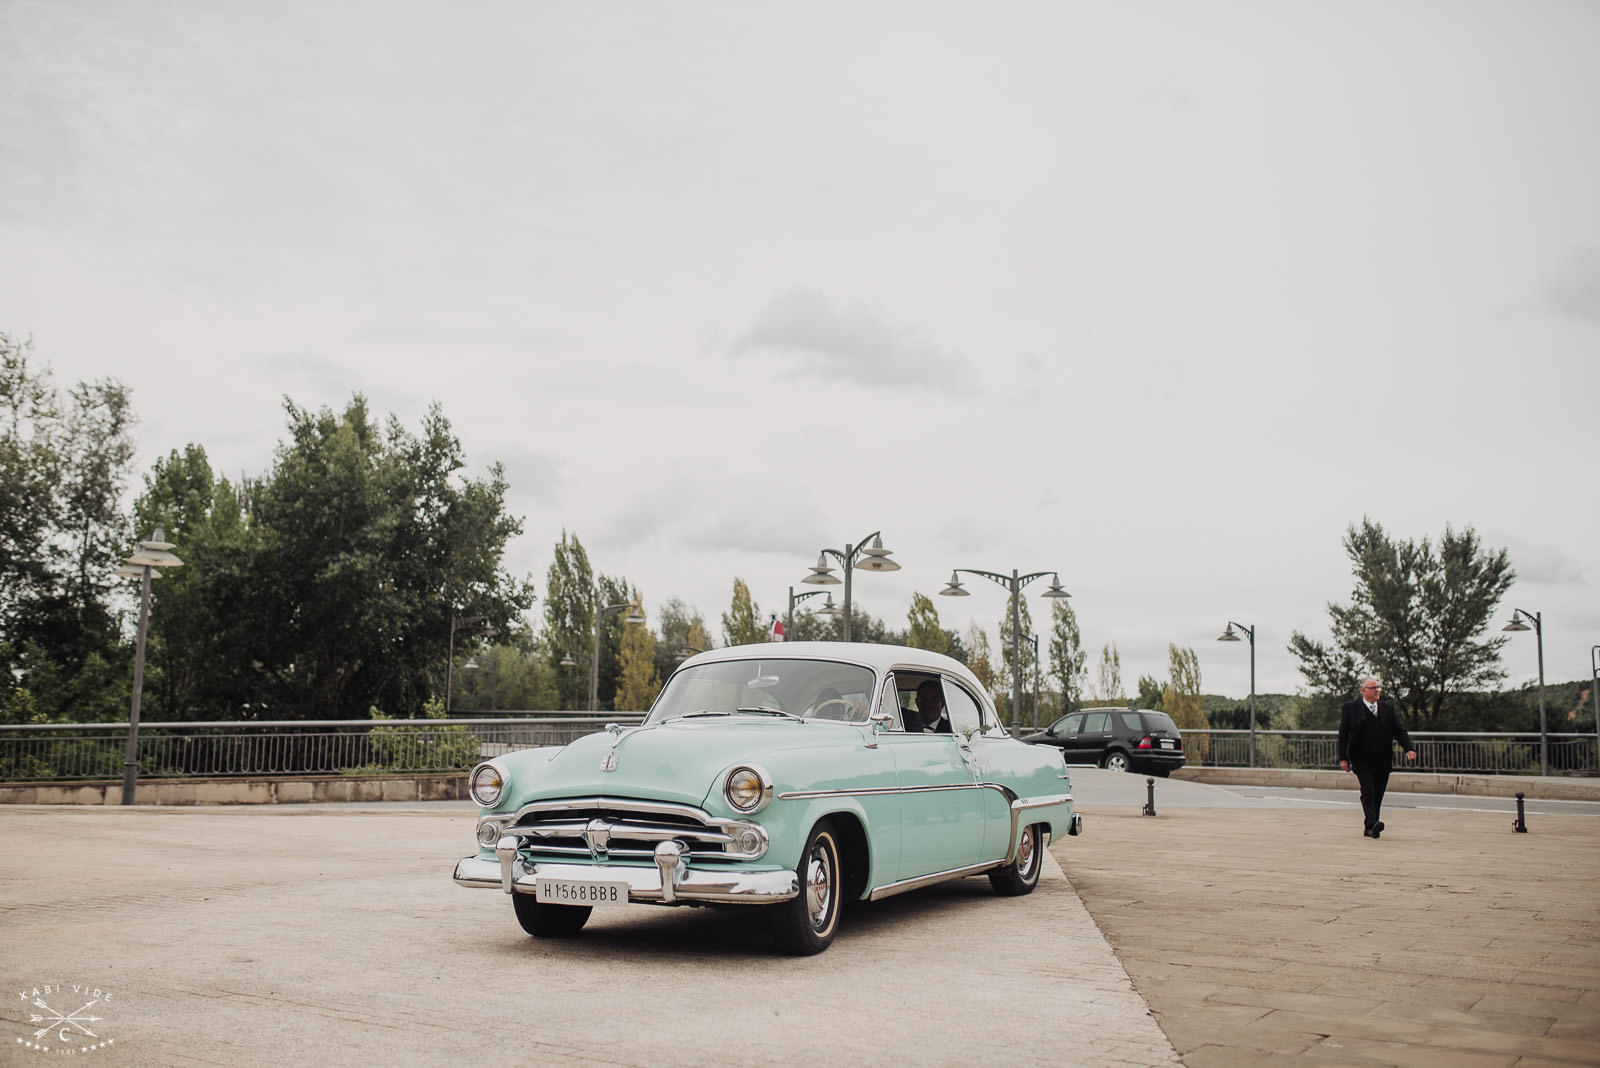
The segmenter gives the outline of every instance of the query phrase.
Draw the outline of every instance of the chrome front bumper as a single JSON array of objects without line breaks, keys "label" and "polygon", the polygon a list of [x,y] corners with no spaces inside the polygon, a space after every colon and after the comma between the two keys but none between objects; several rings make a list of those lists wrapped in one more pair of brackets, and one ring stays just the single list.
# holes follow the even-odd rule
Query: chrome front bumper
[{"label": "chrome front bumper", "polygon": [[791,900],[800,891],[797,875],[791,870],[760,872],[690,869],[676,843],[665,842],[656,847],[654,867],[606,864],[528,863],[520,856],[516,837],[505,836],[496,844],[494,860],[476,854],[459,860],[452,878],[463,887],[499,889],[506,893],[534,894],[538,877],[571,880],[615,880],[628,882],[630,902],[666,903],[727,903],[768,904]]}]

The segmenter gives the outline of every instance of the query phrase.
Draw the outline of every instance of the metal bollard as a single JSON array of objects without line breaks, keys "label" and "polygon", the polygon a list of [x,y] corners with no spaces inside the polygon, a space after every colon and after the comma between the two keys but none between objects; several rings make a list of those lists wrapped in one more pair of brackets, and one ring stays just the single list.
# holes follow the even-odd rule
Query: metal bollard
[{"label": "metal bollard", "polygon": [[1517,817],[1513,824],[1513,829],[1518,833],[1527,833],[1528,829],[1526,825],[1524,809],[1524,799],[1525,795],[1522,791],[1515,794],[1517,806]]},{"label": "metal bollard", "polygon": [[1146,778],[1148,799],[1142,811],[1142,815],[1149,816],[1156,816],[1154,797],[1154,778]]}]

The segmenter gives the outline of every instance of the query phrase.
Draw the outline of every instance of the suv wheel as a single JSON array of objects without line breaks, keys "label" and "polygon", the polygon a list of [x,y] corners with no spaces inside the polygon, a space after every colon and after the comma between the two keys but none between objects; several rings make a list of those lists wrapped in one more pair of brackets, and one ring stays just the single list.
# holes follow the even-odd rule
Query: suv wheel
[{"label": "suv wheel", "polygon": [[1131,769],[1127,755],[1119,751],[1111,751],[1104,757],[1102,765],[1105,769],[1120,772],[1129,772]]}]

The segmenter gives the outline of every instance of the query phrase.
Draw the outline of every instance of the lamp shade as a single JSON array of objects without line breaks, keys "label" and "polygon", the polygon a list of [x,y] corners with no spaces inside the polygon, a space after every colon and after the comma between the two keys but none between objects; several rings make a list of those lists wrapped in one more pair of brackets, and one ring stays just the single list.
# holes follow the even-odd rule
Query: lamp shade
[{"label": "lamp shade", "polygon": [[889,559],[891,552],[883,547],[881,536],[875,536],[871,545],[860,550],[861,558],[854,565],[857,569],[882,572],[900,570],[900,565]]}]

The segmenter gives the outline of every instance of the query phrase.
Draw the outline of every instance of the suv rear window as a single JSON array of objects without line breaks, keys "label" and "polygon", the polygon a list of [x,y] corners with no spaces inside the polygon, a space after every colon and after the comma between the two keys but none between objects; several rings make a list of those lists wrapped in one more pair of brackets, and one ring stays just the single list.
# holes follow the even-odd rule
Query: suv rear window
[{"label": "suv rear window", "polygon": [[1138,714],[1143,718],[1144,724],[1142,729],[1148,732],[1163,731],[1169,732],[1176,737],[1180,733],[1174,721],[1165,713],[1149,711],[1145,711]]}]

